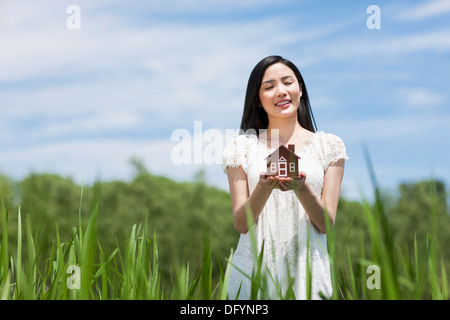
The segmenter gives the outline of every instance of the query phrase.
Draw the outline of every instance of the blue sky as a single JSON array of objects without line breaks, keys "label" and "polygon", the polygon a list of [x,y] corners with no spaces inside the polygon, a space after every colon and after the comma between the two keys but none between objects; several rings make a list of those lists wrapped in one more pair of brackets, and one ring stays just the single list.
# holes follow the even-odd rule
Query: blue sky
[{"label": "blue sky", "polygon": [[[379,184],[384,188],[394,190],[399,183],[437,177],[450,185],[449,153],[450,95],[448,90],[450,69],[450,0],[388,1],[208,0],[134,1],[104,0],[38,1],[3,0],[0,4],[0,172],[18,180],[33,172],[54,172],[71,178],[78,183],[91,183],[97,179],[108,181],[114,179],[129,180],[134,176],[130,158],[141,158],[151,173],[183,181],[190,181],[199,169],[205,170],[207,182],[228,191],[227,179],[218,163],[175,164],[171,155],[176,142],[170,139],[177,128],[192,133],[193,140],[206,138],[193,135],[195,121],[201,121],[203,132],[213,129],[223,132],[239,128],[248,77],[255,64],[267,55],[279,54],[294,62],[304,77],[319,130],[336,134],[344,140],[351,160],[347,161],[343,184],[343,195],[355,199],[371,195],[371,187],[363,153],[362,142],[368,146]],[[380,7],[380,29],[368,29],[369,5]],[[73,13],[66,10],[72,4],[80,9],[79,29],[68,29],[67,24]],[[227,141],[216,141],[219,147]]]}]

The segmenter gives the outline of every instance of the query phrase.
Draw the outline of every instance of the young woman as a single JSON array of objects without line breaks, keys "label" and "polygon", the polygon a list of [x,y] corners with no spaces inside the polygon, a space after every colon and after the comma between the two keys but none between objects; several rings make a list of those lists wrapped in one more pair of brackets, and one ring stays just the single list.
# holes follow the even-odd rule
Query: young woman
[{"label": "young woman", "polygon": [[[329,297],[332,292],[326,237],[326,214],[332,227],[335,220],[344,168],[344,161],[348,159],[342,139],[334,135],[316,131],[305,83],[297,67],[291,62],[279,56],[269,56],[260,61],[252,71],[248,83],[241,125],[241,134],[232,139],[223,152],[224,161],[223,166],[228,176],[234,226],[241,236],[233,257],[228,292],[230,298],[249,299],[251,295],[251,278],[257,258],[254,254],[250,237],[247,211],[251,214],[250,221],[254,224],[258,254],[263,247],[263,263],[262,272],[266,271],[267,288],[263,289],[263,298],[281,298],[287,292],[294,293],[297,299],[307,299],[307,255],[309,259],[311,275],[311,298],[319,300],[321,294]],[[283,177],[266,174],[266,157],[278,149],[280,145],[295,145],[295,154],[300,157],[298,178]]]}]

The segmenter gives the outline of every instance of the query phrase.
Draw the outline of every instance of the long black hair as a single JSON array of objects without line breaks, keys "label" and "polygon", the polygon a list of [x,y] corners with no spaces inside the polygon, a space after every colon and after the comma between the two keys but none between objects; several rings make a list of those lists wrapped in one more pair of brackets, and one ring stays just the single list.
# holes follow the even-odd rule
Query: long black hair
[{"label": "long black hair", "polygon": [[250,129],[256,131],[257,136],[260,129],[267,129],[268,125],[268,117],[264,108],[260,107],[261,103],[259,97],[259,93],[263,77],[265,72],[268,67],[276,63],[282,63],[291,69],[295,74],[301,90],[302,94],[299,107],[297,111],[297,116],[299,124],[304,128],[315,133],[317,128],[311,108],[307,90],[301,74],[297,67],[290,61],[281,57],[282,56],[272,55],[261,60],[254,68],[250,75],[248,82],[245,99],[244,108],[240,129],[244,132]]}]

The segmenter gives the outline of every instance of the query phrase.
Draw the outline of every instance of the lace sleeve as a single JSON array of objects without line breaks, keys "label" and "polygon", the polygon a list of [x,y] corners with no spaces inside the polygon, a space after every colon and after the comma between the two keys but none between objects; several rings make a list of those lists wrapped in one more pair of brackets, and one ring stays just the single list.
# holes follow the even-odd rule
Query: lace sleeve
[{"label": "lace sleeve", "polygon": [[227,173],[227,167],[231,167],[235,168],[241,166],[243,167],[244,171],[246,171],[248,162],[249,154],[249,146],[251,137],[247,135],[239,135],[235,137],[228,143],[223,151],[223,162],[222,167],[225,173]]},{"label": "lace sleeve", "polygon": [[331,134],[326,134],[326,141],[324,146],[326,150],[325,151],[325,161],[324,166],[325,170],[328,166],[339,165],[339,164],[343,165],[345,161],[349,159],[347,155],[346,148],[344,143],[341,138],[335,135]]}]

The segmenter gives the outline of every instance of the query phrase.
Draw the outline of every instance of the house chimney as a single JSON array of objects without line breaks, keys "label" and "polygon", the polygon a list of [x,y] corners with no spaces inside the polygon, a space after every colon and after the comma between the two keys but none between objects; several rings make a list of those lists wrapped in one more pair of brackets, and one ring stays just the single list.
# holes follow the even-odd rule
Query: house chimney
[{"label": "house chimney", "polygon": [[295,145],[293,144],[289,144],[288,147],[288,149],[294,153],[295,153]]}]

